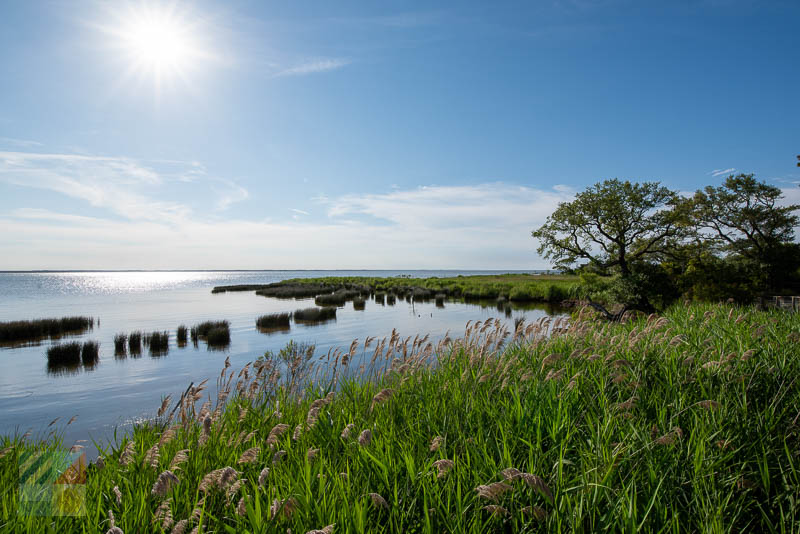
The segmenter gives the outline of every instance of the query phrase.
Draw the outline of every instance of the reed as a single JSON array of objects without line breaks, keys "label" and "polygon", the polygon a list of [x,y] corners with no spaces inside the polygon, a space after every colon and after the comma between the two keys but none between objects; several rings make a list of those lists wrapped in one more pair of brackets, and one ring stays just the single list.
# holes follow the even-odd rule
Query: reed
[{"label": "reed", "polygon": [[396,303],[397,296],[393,293],[388,293],[386,296],[386,304],[390,306],[394,306]]},{"label": "reed", "polygon": [[354,310],[361,311],[365,310],[366,304],[366,299],[360,296],[353,299],[353,306]]},{"label": "reed", "polygon": [[194,326],[191,330],[191,337],[196,346],[199,339],[205,340],[209,348],[219,349],[227,347],[230,343],[230,325],[228,321],[225,320],[221,321],[205,321]]},{"label": "reed", "polygon": [[160,356],[166,354],[169,348],[169,331],[157,331],[144,335],[144,344],[149,348],[151,356]]},{"label": "reed", "polygon": [[[137,424],[117,442],[101,446],[102,463],[94,464],[86,481],[86,517],[5,515],[3,529],[9,532],[108,532],[111,516],[123,532],[191,530],[206,532],[312,532],[316,530],[342,532],[794,532],[800,524],[797,500],[797,401],[800,397],[800,314],[733,306],[689,304],[672,308],[662,316],[627,315],[623,323],[609,323],[589,310],[576,311],[571,317],[507,324],[491,319],[469,324],[460,338],[433,342],[396,333],[383,339],[369,338],[320,356],[297,344],[238,369],[222,369],[216,403],[197,406],[206,385],[191,385],[177,404],[175,414]],[[56,442],[36,443],[8,436],[0,439],[0,487],[17,488],[24,455],[57,448]],[[0,492],[1,509],[17,511],[17,491]],[[162,529],[167,518],[175,524]]]},{"label": "reed", "polygon": [[141,331],[134,331],[129,334],[128,339],[128,345],[129,351],[131,355],[137,355],[141,354],[142,350],[142,339],[143,335]]},{"label": "reed", "polygon": [[0,322],[0,343],[16,343],[41,340],[49,338],[53,339],[66,335],[81,334],[93,328],[95,319],[88,317],[76,316],[70,317],[4,322]]},{"label": "reed", "polygon": [[81,351],[82,347],[79,342],[70,342],[52,345],[47,350],[47,355],[48,365],[55,366],[68,366],[81,364]]},{"label": "reed", "polygon": [[357,290],[345,289],[341,289],[332,293],[320,295],[315,298],[315,304],[318,306],[343,306],[348,301],[360,296],[360,292]]},{"label": "reed", "polygon": [[385,303],[386,293],[382,291],[379,291],[374,293],[374,301],[378,304],[385,305]]},{"label": "reed", "polygon": [[87,341],[83,343],[81,350],[81,360],[84,367],[93,367],[99,360],[99,343],[94,341]]},{"label": "reed", "polygon": [[290,327],[291,313],[273,313],[275,314],[262,315],[256,319],[256,327],[259,329],[289,329]]},{"label": "reed", "polygon": [[127,334],[123,333],[115,334],[114,341],[114,346],[115,356],[120,357],[124,357],[126,354],[126,349],[128,338]]},{"label": "reed", "polygon": [[436,306],[442,308],[440,307],[444,307],[444,303],[446,298],[446,295],[441,293],[437,293],[434,298]]},{"label": "reed", "polygon": [[331,320],[336,318],[336,307],[310,307],[312,308],[299,309],[292,313],[295,322],[302,323],[316,323]]},{"label": "reed", "polygon": [[176,331],[176,336],[177,342],[179,346],[184,346],[187,344],[188,336],[188,328],[184,325],[180,325]]}]

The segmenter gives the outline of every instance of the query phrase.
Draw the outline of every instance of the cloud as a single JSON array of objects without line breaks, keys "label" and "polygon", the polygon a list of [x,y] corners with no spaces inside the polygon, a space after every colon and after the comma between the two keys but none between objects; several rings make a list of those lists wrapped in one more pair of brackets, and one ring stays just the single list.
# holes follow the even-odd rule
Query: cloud
[{"label": "cloud", "polygon": [[736,171],[736,168],[729,168],[725,169],[716,169],[707,173],[707,174],[711,176],[716,177],[724,175],[728,175]]},{"label": "cloud", "polygon": [[310,74],[333,71],[344,67],[350,64],[351,60],[340,58],[324,59],[308,61],[294,65],[278,72],[275,76],[277,77],[306,75]]},{"label": "cloud", "polygon": [[13,146],[25,148],[38,147],[43,144],[36,141],[29,140],[4,137],[0,137],[0,144],[12,145]]},{"label": "cloud", "polygon": [[224,185],[227,189],[222,190],[214,188],[216,195],[218,196],[215,208],[216,211],[223,211],[229,208],[232,204],[246,200],[249,196],[248,190],[228,180],[219,180],[220,183]]},{"label": "cloud", "polygon": [[290,208],[290,211],[294,212],[297,214],[305,215],[309,215],[309,212],[302,210],[294,208]]}]

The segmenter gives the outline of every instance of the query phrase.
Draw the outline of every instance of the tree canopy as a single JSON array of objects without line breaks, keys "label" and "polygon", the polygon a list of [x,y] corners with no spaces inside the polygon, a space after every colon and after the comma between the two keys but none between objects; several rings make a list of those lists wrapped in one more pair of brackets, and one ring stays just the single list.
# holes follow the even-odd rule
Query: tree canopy
[{"label": "tree canopy", "polygon": [[680,240],[687,229],[685,202],[674,192],[656,182],[635,183],[611,179],[599,183],[576,195],[575,201],[560,203],[555,212],[550,215],[543,226],[531,233],[540,242],[538,252],[561,268],[570,268],[581,260],[586,260],[598,269],[605,271],[613,269],[625,276],[630,274],[632,263],[667,253],[676,240]]}]

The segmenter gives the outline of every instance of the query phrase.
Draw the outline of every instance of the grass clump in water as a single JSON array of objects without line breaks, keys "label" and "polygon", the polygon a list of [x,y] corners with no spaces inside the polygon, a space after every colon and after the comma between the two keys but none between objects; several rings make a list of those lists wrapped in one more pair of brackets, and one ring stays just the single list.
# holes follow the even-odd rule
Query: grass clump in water
[{"label": "grass clump in water", "polygon": [[396,296],[394,293],[390,293],[386,295],[386,304],[390,306],[394,306],[396,303]]},{"label": "grass clump in water", "polygon": [[295,311],[293,315],[295,322],[302,323],[317,323],[334,319],[336,318],[336,307],[313,307],[309,308],[301,309]]},{"label": "grass clump in water", "polygon": [[188,328],[184,325],[180,325],[176,331],[177,344],[181,347],[185,346],[187,344],[188,336]]},{"label": "grass clump in water", "polygon": [[160,356],[166,354],[169,348],[169,331],[156,331],[144,336],[144,344],[149,347],[151,356]]},{"label": "grass clump in water", "polygon": [[114,346],[115,356],[119,358],[126,356],[126,349],[128,337],[126,333],[115,334],[114,341]]},{"label": "grass clump in water", "polygon": [[94,319],[90,317],[76,316],[70,317],[4,322],[0,322],[0,343],[17,343],[40,340],[48,338],[52,339],[67,335],[84,333],[94,327]]},{"label": "grass clump in water", "polygon": [[360,311],[365,310],[366,303],[366,299],[360,296],[353,299],[353,306],[354,310]]},{"label": "grass clump in water", "polygon": [[275,313],[260,316],[256,320],[256,328],[263,331],[284,330],[288,330],[290,327],[291,313]]},{"label": "grass clump in water", "polygon": [[141,354],[142,350],[142,339],[143,335],[141,331],[134,331],[129,334],[128,339],[128,346],[130,354],[134,356]]},{"label": "grass clump in water", "polygon": [[230,325],[228,321],[225,320],[221,321],[206,321],[193,326],[190,333],[193,341],[197,346],[197,339],[205,340],[209,348],[226,348],[230,343]]},{"label": "grass clump in water", "polygon": [[68,343],[61,343],[50,346],[47,351],[47,356],[48,364],[52,366],[68,366],[81,364],[81,343],[77,342],[70,342]]},{"label": "grass clump in water", "polygon": [[81,350],[81,360],[84,367],[93,367],[99,360],[99,343],[94,341],[87,341],[83,343]]}]

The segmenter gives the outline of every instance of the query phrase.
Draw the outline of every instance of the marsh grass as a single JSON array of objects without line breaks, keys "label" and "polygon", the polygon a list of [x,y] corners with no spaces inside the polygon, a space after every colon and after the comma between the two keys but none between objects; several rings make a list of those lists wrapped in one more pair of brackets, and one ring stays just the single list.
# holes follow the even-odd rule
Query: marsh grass
[{"label": "marsh grass", "polygon": [[386,296],[386,304],[390,306],[394,306],[396,303],[397,296],[393,293],[388,293]]},{"label": "marsh grass", "polygon": [[81,343],[77,342],[54,344],[47,349],[47,356],[48,364],[54,366],[67,366],[80,364],[81,360]]},{"label": "marsh grass", "polygon": [[145,334],[143,339],[144,343],[149,349],[151,356],[162,356],[168,353],[169,347],[169,331],[156,331],[148,334]]},{"label": "marsh grass", "polygon": [[87,341],[83,343],[81,350],[81,360],[84,367],[93,367],[99,362],[99,343],[94,341]]},{"label": "marsh grass", "polygon": [[126,351],[128,337],[126,333],[115,334],[114,341],[114,349],[115,357],[120,358],[124,358],[127,353],[127,349]]},{"label": "marsh grass", "polygon": [[198,324],[191,328],[191,337],[196,347],[199,339],[206,341],[208,348],[216,350],[226,348],[230,343],[230,323],[226,320],[221,321],[207,321]]},{"label": "marsh grass", "polygon": [[71,317],[4,322],[0,322],[0,344],[35,341],[49,338],[53,339],[68,335],[81,334],[94,327],[94,319],[90,317],[77,316]]},{"label": "marsh grass", "polygon": [[129,352],[131,356],[135,357],[141,354],[142,350],[142,339],[143,335],[141,331],[134,331],[129,334],[128,339],[128,344]]},{"label": "marsh grass", "polygon": [[360,291],[349,289],[340,289],[332,293],[315,296],[315,304],[318,306],[343,306],[348,301],[360,296]]},{"label": "marsh grass", "polygon": [[[425,337],[370,338],[320,356],[298,346],[268,355],[239,369],[222,369],[213,401],[201,405],[206,385],[191,385],[181,397],[161,407],[162,418],[138,425],[116,444],[101,451],[104,466],[89,469],[86,518],[17,516],[17,491],[2,492],[3,528],[10,532],[108,532],[110,510],[123,533],[160,531],[164,520],[203,532],[307,532],[335,525],[333,532],[700,532],[797,532],[800,528],[800,464],[797,459],[800,384],[800,314],[721,305],[690,305],[673,307],[663,316],[631,316],[622,324],[607,323],[586,310],[567,318],[516,323],[512,331],[493,319],[469,324],[460,338],[433,343]],[[0,487],[17,488],[19,453],[57,447],[9,437],[0,441]],[[167,469],[179,480],[159,495],[152,490]]]},{"label": "marsh grass", "polygon": [[386,293],[382,291],[379,291],[374,293],[374,301],[378,304],[385,305],[385,303]]},{"label": "marsh grass", "polygon": [[439,293],[434,296],[434,298],[436,307],[443,308],[444,306],[445,300],[447,297],[445,294]]},{"label": "marsh grass", "polygon": [[178,347],[182,347],[186,346],[188,339],[188,328],[184,325],[180,325],[176,331],[176,336]]},{"label": "marsh grass", "polygon": [[295,322],[300,323],[313,324],[335,319],[337,308],[335,307],[310,307],[312,308],[299,309],[292,313]]},{"label": "marsh grass", "polygon": [[353,299],[353,309],[357,311],[361,311],[365,310],[366,304],[366,299],[360,296]]},{"label": "marsh grass", "polygon": [[259,316],[256,320],[256,328],[263,333],[270,333],[289,330],[292,314],[284,312],[285,313],[277,313]]}]

